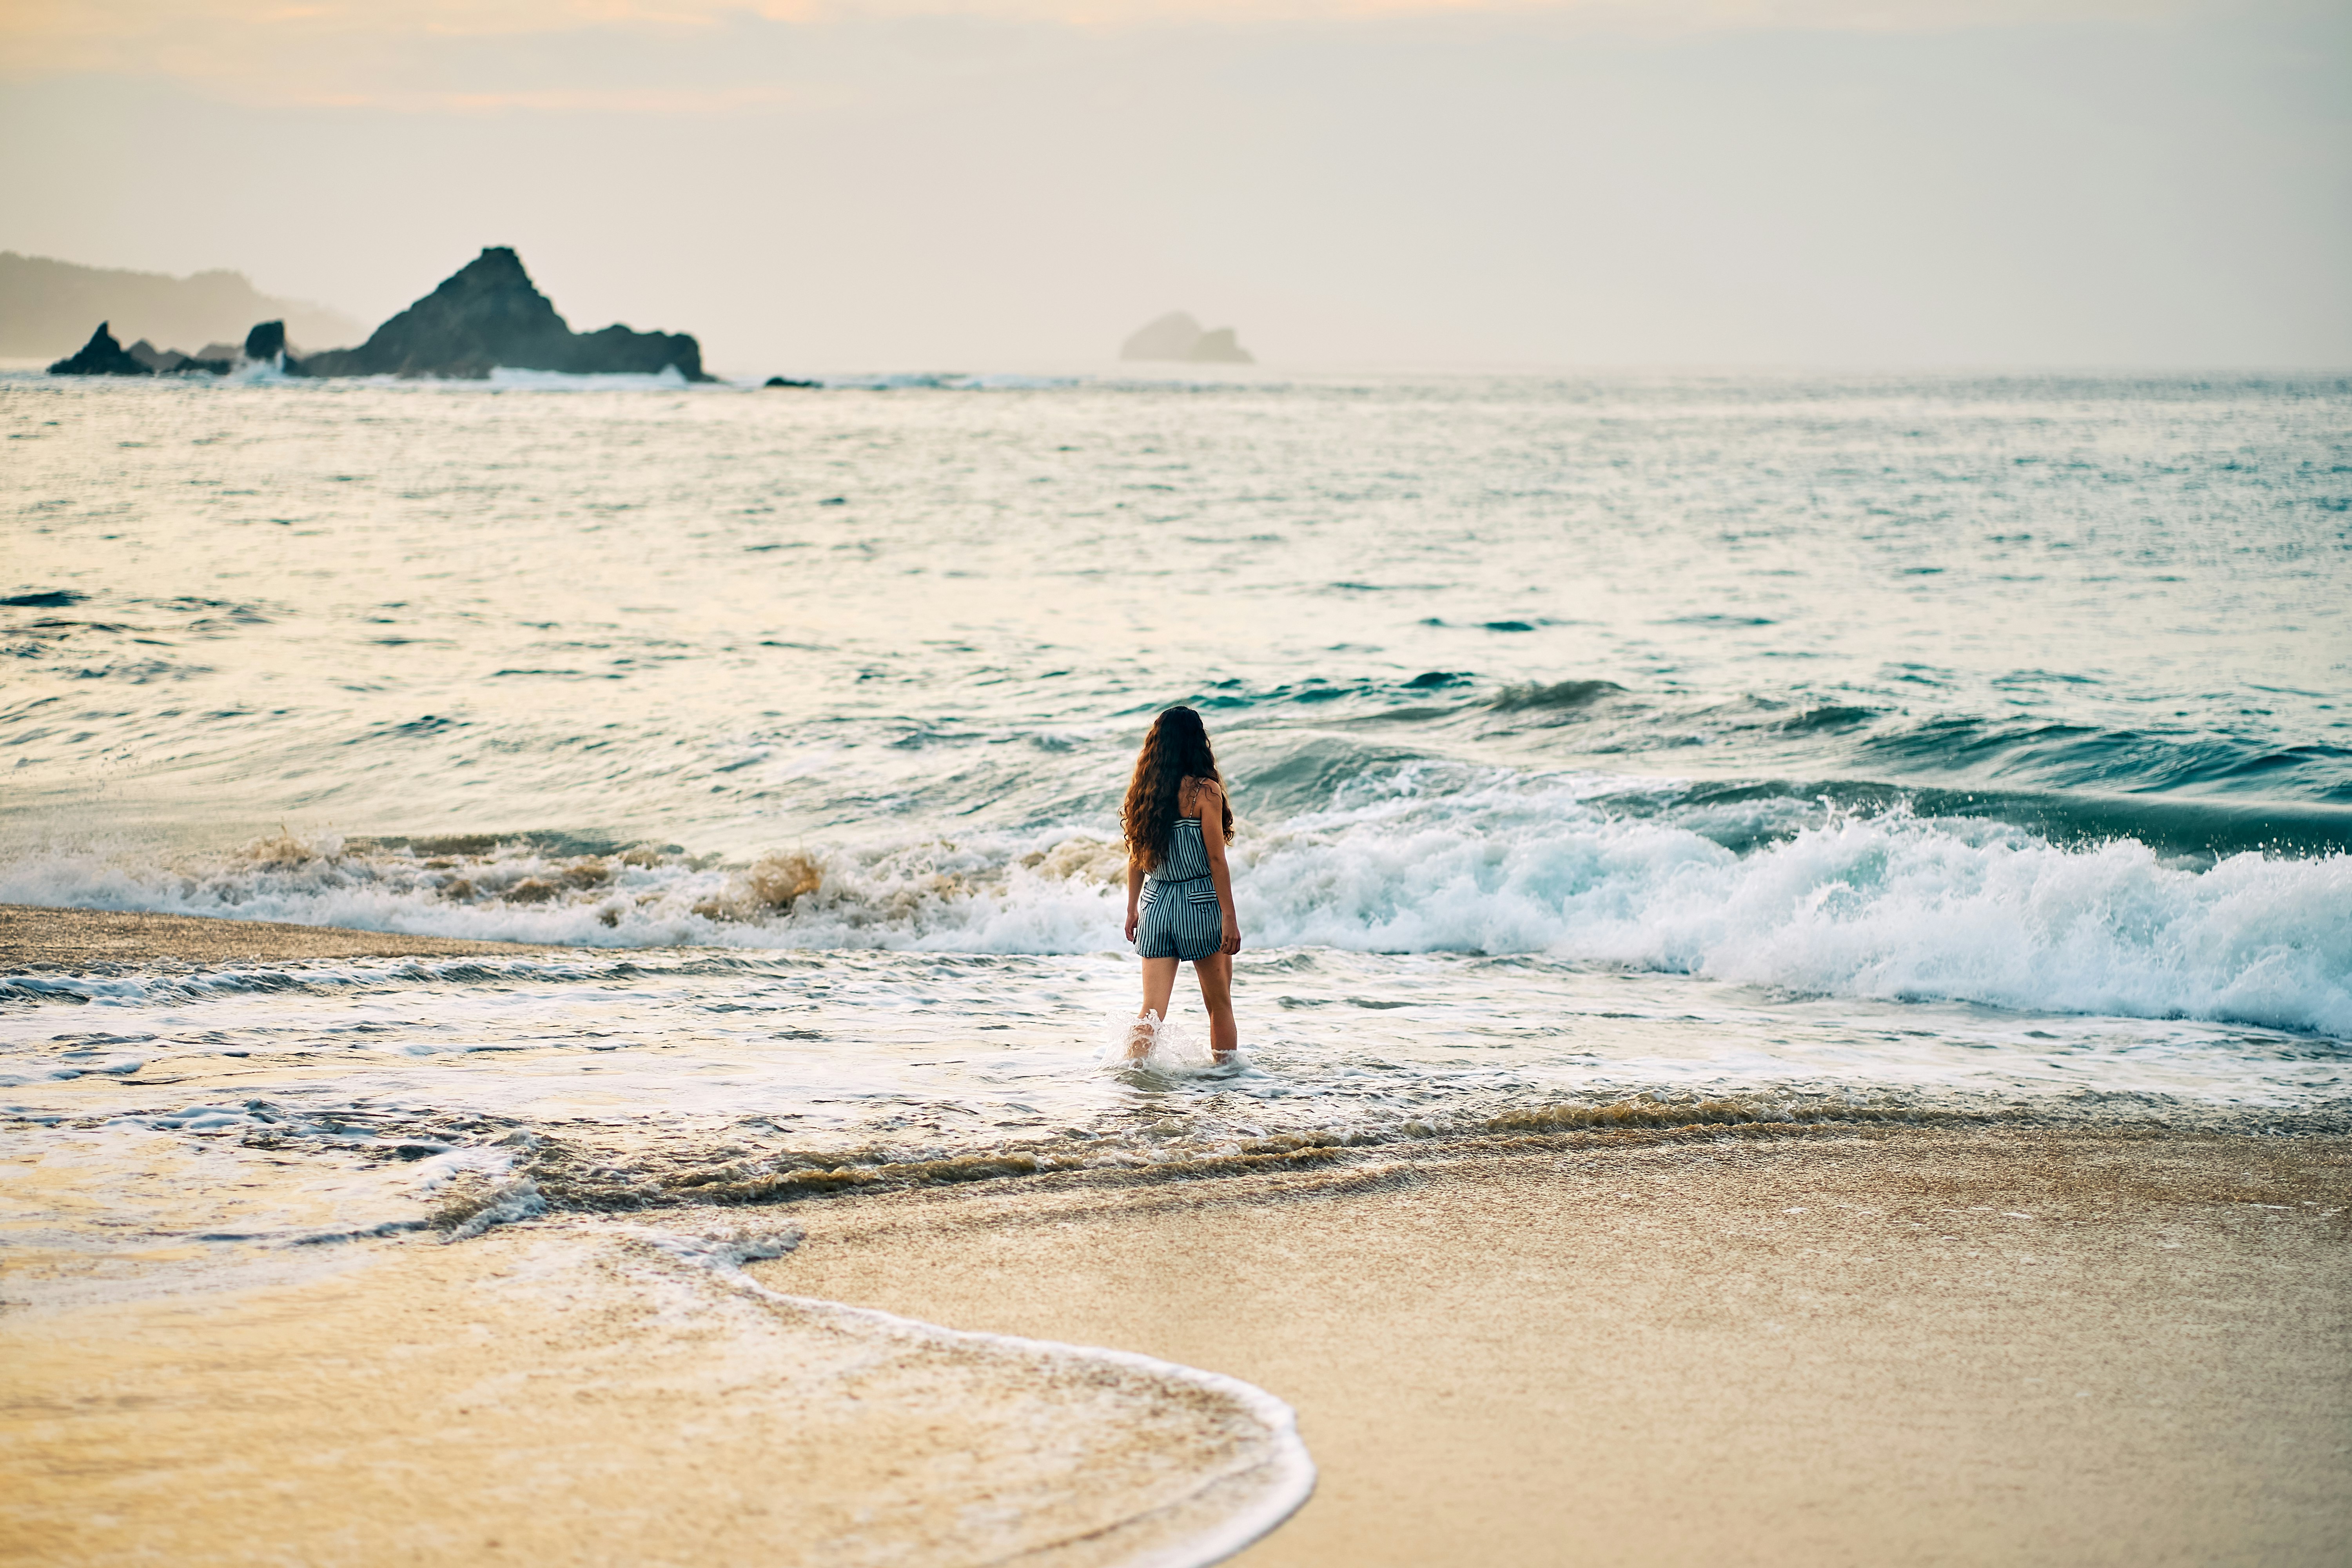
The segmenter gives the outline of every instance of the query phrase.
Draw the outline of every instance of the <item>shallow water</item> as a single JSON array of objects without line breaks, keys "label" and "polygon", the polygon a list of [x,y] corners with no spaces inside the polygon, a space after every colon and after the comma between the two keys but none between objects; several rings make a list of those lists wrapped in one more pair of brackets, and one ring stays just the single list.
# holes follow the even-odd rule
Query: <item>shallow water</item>
[{"label": "shallow water", "polygon": [[[1143,1163],[1288,1134],[1385,1140],[1626,1095],[2263,1120],[2341,1104],[2352,1016],[2352,384],[2340,380],[1274,377],[1197,381],[967,379],[786,393],[523,377],[488,384],[0,383],[9,574],[0,611],[0,898],[583,944],[576,959],[147,968],[14,983],[0,999],[0,1091],[26,1138],[114,1124],[205,1138],[467,1148],[520,1127],[589,1141],[622,1174],[703,1158],[936,1161],[1049,1148]],[[1114,1070],[1098,1058],[1134,981],[1118,944],[1115,805],[1143,724],[1177,700],[1207,713],[1237,801],[1244,1068]]]}]

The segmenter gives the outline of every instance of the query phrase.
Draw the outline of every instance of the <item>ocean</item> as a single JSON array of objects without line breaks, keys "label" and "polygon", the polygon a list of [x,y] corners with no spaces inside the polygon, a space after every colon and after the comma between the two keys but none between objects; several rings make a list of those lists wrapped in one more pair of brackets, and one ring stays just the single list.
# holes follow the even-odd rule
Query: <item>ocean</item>
[{"label": "ocean", "polygon": [[[513,1213],[1066,1170],[1151,1170],[1517,1127],[1891,1117],[2336,1126],[2352,1101],[2352,383],[2337,378],[1336,374],[841,377],[820,391],[502,374],[487,384],[0,380],[7,563],[0,595],[0,900],[562,944],[556,955],[119,965],[0,976],[0,1110],[20,1151],[79,1166],[99,1211],[165,1233],[260,1246],[412,1223],[438,1184],[534,1171]],[[1215,1069],[1187,978],[1169,1053],[1139,1068],[1108,1059],[1138,981],[1121,941],[1117,805],[1150,716],[1180,701],[1205,714],[1235,803],[1241,1062]],[[204,1183],[294,1164],[231,1226]],[[125,1173],[162,1152],[205,1178],[166,1194]],[[99,1244],[88,1224],[18,1207],[11,1226]]]}]

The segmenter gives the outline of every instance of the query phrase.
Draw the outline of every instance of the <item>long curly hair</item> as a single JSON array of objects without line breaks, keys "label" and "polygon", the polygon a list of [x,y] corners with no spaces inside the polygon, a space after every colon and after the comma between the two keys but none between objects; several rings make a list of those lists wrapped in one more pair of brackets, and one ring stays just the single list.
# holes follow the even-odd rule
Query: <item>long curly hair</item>
[{"label": "long curly hair", "polygon": [[[1140,748],[1121,812],[1124,839],[1131,860],[1148,871],[1156,868],[1166,856],[1178,816],[1181,782],[1187,778],[1212,780],[1223,784],[1202,720],[1194,710],[1178,705],[1157,716]],[[1234,837],[1234,819],[1229,800],[1222,805],[1222,831],[1226,843]]]}]

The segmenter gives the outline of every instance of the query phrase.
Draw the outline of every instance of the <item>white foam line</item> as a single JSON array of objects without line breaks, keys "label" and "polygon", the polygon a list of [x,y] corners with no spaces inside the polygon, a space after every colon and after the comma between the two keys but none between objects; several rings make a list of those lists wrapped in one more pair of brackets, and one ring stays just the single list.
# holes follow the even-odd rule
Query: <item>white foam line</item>
[{"label": "white foam line", "polygon": [[[1671,820],[1614,816],[1589,802],[1590,781],[1549,775],[1461,776],[1415,763],[1365,797],[1270,824],[1237,847],[1234,879],[1258,945],[1370,952],[1523,953],[1825,996],[1970,1003],[2021,1011],[2243,1024],[2352,1038],[2352,855],[2281,856],[2249,850],[2194,869],[2128,837],[2069,847],[1989,820],[1838,814],[1742,855]],[[925,837],[727,867],[674,858],[644,866],[601,857],[602,880],[571,889],[566,857],[517,841],[436,869],[410,852],[280,838],[182,867],[74,848],[0,858],[0,900],[34,905],[123,909],[618,950],[677,948],[1075,955],[1111,951],[1118,927],[1116,892],[1093,878],[1121,865],[1117,848],[1089,833],[1059,827],[970,837],[944,861]],[[761,889],[760,867],[816,883],[781,907]],[[964,880],[960,891],[937,889],[946,871]]]},{"label": "white foam line", "polygon": [[[625,1230],[751,1294],[813,1314],[870,1324],[898,1336],[932,1343],[983,1344],[1047,1358],[1105,1363],[1192,1385],[1238,1404],[1267,1429],[1275,1450],[1269,1460],[1229,1467],[1206,1477],[1185,1498],[1128,1516],[1107,1530],[1145,1520],[1187,1502],[1229,1479],[1261,1468],[1270,1471],[1270,1484],[1258,1500],[1189,1542],[1131,1560],[1130,1568],[1204,1568],[1229,1559],[1270,1533],[1308,1500],[1318,1481],[1317,1467],[1297,1431],[1295,1409],[1268,1392],[1237,1378],[1130,1352],[950,1328],[882,1310],[772,1290],[744,1271],[735,1251],[689,1237],[631,1226]],[[1099,1531],[1025,1549],[1019,1557],[1107,1532]],[[761,1251],[753,1258],[782,1255]]]}]

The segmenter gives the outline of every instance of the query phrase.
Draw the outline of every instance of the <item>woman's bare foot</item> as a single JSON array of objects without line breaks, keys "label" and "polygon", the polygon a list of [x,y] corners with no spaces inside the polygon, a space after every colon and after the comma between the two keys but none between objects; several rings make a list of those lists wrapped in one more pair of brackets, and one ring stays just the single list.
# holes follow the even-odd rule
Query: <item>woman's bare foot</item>
[{"label": "woman's bare foot", "polygon": [[1129,1023],[1125,1044],[1125,1060],[1139,1061],[1148,1057],[1157,1038],[1160,1023],[1157,1014],[1147,1011]]}]

